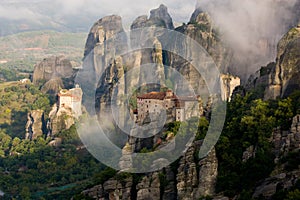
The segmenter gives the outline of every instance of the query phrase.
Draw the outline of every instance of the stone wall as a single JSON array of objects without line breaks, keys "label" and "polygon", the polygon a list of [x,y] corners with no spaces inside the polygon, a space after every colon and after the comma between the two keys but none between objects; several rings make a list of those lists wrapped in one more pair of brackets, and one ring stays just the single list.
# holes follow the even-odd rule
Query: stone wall
[{"label": "stone wall", "polygon": [[240,78],[232,75],[226,74],[221,74],[220,78],[221,86],[222,100],[227,101],[227,100],[230,101],[234,90],[237,86],[240,86],[241,82],[240,83]]}]

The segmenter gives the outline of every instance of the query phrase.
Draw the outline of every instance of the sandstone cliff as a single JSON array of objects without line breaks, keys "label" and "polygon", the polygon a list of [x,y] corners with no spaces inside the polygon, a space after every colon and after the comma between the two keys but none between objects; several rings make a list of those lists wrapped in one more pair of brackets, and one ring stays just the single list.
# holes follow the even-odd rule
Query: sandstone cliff
[{"label": "sandstone cliff", "polygon": [[[214,62],[221,73],[227,73],[231,59],[231,51],[220,40],[218,31],[213,28],[213,25],[209,15],[208,14],[197,9],[193,14],[188,24],[185,24],[175,29],[177,31],[191,38],[197,42],[207,52]],[[189,81],[191,85],[197,94],[204,96],[203,99],[208,99],[206,94],[210,93],[207,90],[207,83],[212,80],[215,80],[216,77],[207,76],[203,78],[195,69],[192,63],[203,63],[203,61],[200,57],[199,53],[194,49],[190,49],[193,47],[188,47],[186,43],[183,40],[179,50],[185,52],[185,58],[188,58],[188,60],[182,58],[174,53],[167,52],[168,56],[167,56],[165,61],[166,65],[170,66],[174,68],[183,75],[185,79]],[[178,47],[173,46],[173,49],[178,49]],[[201,68],[205,65],[201,64]]]},{"label": "sandstone cliff", "polygon": [[48,130],[48,137],[52,137],[59,133],[63,130],[67,130],[75,123],[75,119],[73,115],[73,111],[68,107],[62,107],[58,109],[57,106],[58,105],[54,105],[50,113],[49,114],[49,121],[47,126]]},{"label": "sandstone cliff", "polygon": [[[205,81],[189,62],[194,59],[195,61],[200,60],[198,52],[188,51],[188,47],[183,44],[181,49],[186,50],[186,58],[192,59],[187,61],[174,54],[169,54],[164,51],[164,35],[159,32],[147,32],[137,31],[138,28],[153,27],[173,28],[173,24],[165,6],[160,6],[159,8],[151,11],[149,19],[147,16],[140,16],[134,21],[131,27],[134,34],[127,35],[120,33],[123,31],[121,18],[117,16],[109,16],[99,20],[92,28],[87,41],[85,53],[84,69],[88,72],[92,72],[93,77],[85,77],[96,90],[96,109],[100,123],[107,116],[106,112],[110,105],[113,95],[120,96],[133,91],[129,91],[132,85],[144,85],[150,76],[154,77],[160,83],[164,83],[164,80],[171,78],[167,66],[170,66],[178,71],[190,82],[198,94],[202,89],[207,90]],[[100,185],[95,186],[82,193],[97,199],[128,199],[132,198],[141,199],[197,199],[203,196],[214,195],[217,173],[218,162],[214,148],[207,157],[201,160],[197,160],[195,156],[201,147],[201,142],[195,141],[192,146],[178,162],[174,167],[169,166],[158,172],[141,175],[138,181],[130,177],[120,180],[117,176]],[[231,53],[219,40],[217,31],[213,29],[210,17],[206,13],[195,11],[188,25],[183,25],[175,30],[181,33],[185,34],[200,43],[215,61],[221,72],[226,72],[229,65]],[[153,147],[158,141],[157,137],[135,140],[129,145],[135,145],[134,150],[140,150],[145,147]],[[141,65],[151,63],[154,69],[151,73],[144,71]],[[122,75],[134,68],[136,69],[135,74],[122,80]],[[141,42],[139,49],[129,53],[125,50],[130,50],[131,46],[136,46],[135,42]],[[130,159],[124,153],[121,165],[127,166]],[[148,85],[144,92],[155,90],[159,88],[152,88]],[[128,109],[116,101],[120,109]],[[113,87],[118,84],[118,89],[113,92]],[[216,80],[216,76],[210,78]],[[209,115],[209,108],[206,114]],[[125,55],[120,53],[125,51]],[[148,48],[143,49],[144,45]],[[122,115],[121,118],[115,120],[122,120]]]},{"label": "sandstone cliff", "polygon": [[[208,14],[198,9],[196,9],[192,15],[190,21],[187,25],[183,25],[175,29],[180,32],[186,35],[198,42],[208,53],[213,59],[219,69],[221,73],[227,73],[231,61],[232,53],[230,49],[221,41],[221,36],[218,30],[214,26],[213,22]],[[192,57],[196,55],[191,55]]]},{"label": "sandstone cliff", "polygon": [[34,84],[41,87],[42,92],[47,93],[54,95],[58,93],[61,88],[66,88],[70,87],[73,83],[73,80],[75,75],[75,71],[73,70],[71,62],[63,56],[54,57],[53,55],[53,57],[45,58],[44,60],[39,63],[35,65],[34,71],[32,79],[33,83]]},{"label": "sandstone cliff", "polygon": [[271,63],[267,66],[262,68],[257,74],[250,79],[250,87],[265,87],[264,99],[275,99],[278,97],[284,97],[289,95],[295,90],[300,89],[300,26],[293,28],[286,34],[283,37],[280,41],[277,48],[278,53],[277,54],[276,63]]},{"label": "sandstone cliff", "polygon": [[214,148],[205,159],[198,160],[196,156],[202,143],[201,141],[195,141],[183,157],[178,160],[178,162],[172,164],[172,166],[167,167],[160,171],[146,174],[139,174],[140,178],[135,180],[132,179],[131,175],[126,175],[128,176],[121,179],[122,175],[119,174],[100,185],[95,186],[82,192],[82,193],[95,199],[122,199],[126,200],[134,198],[138,200],[155,200],[164,199],[162,200],[177,199],[196,200],[204,196],[211,196],[215,194],[214,190],[216,182],[218,162]]},{"label": "sandstone cliff", "polygon": [[162,5],[159,6],[159,8],[151,10],[149,20],[148,17],[146,15],[140,16],[134,20],[136,21],[132,22],[131,29],[141,28],[153,26],[166,28],[169,29],[174,29],[173,21],[168,11],[166,6],[162,4]]},{"label": "sandstone cliff", "polygon": [[270,93],[274,96],[270,98],[275,98],[279,96],[285,96],[290,95],[292,91],[296,89],[300,89],[300,27],[297,27],[290,30],[280,41],[278,45],[278,52],[276,61],[277,61],[275,69],[271,75],[272,81],[271,86],[267,89],[266,94],[267,98]]},{"label": "sandstone cliff", "polygon": [[[277,167],[275,169],[272,173],[270,177],[260,182],[256,188],[252,198],[257,198],[262,195],[265,199],[271,199],[273,195],[281,190],[288,190],[295,186],[300,179],[300,171],[298,166],[293,168],[289,166],[292,164],[288,162],[292,160],[286,159],[286,158],[293,153],[295,154],[299,154],[300,146],[300,115],[295,115],[297,116],[293,117],[292,124],[290,130],[284,131],[278,129],[274,130],[271,140],[274,145],[273,151],[275,156],[275,163],[277,163]],[[292,162],[296,162],[297,158],[293,158]]]},{"label": "sandstone cliff", "polygon": [[28,139],[33,140],[40,136],[43,136],[44,132],[42,131],[45,129],[44,112],[45,111],[39,110],[34,110],[30,112],[29,112],[27,117],[26,130],[26,134],[25,139]]}]

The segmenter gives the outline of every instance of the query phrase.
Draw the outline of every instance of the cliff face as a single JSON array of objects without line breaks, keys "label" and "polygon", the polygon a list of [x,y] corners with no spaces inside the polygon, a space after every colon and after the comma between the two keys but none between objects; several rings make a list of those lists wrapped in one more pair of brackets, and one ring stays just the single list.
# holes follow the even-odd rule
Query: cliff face
[{"label": "cliff face", "polygon": [[[123,29],[121,19],[119,16],[108,16],[98,21],[92,28],[87,41],[85,55],[84,68],[96,73],[94,73],[95,77],[87,79],[95,81],[90,85],[96,84],[96,105],[99,116],[110,104],[113,87],[119,82],[118,88],[116,96],[124,95],[128,92],[132,92],[130,88],[134,85],[143,85],[146,81],[145,72],[140,72],[141,65],[151,63],[155,64],[152,75],[163,82],[165,78],[164,69],[164,62],[162,46],[157,34],[149,32],[150,35],[154,34],[157,36],[150,37],[142,41],[140,37],[145,37],[142,32],[137,31],[128,35],[122,33]],[[145,16],[138,17],[133,23],[131,27],[132,30],[139,28],[152,27],[173,28],[173,22],[165,6],[161,5],[158,9],[152,10],[149,19]],[[138,41],[145,42],[141,46],[142,49],[144,44],[153,48],[150,49],[144,49],[136,50],[132,52],[128,51],[131,45],[135,46]],[[134,74],[129,74],[127,78],[123,78],[124,74],[134,68],[135,68]]]},{"label": "cliff face", "polygon": [[40,136],[44,135],[43,130],[45,124],[44,123],[44,111],[40,110],[34,110],[30,112],[29,112],[27,117],[26,130],[26,134],[25,139],[28,139],[33,140]]},{"label": "cliff face", "polygon": [[72,108],[66,107],[67,108],[62,107],[58,109],[56,105],[54,105],[50,113],[49,114],[48,133],[48,137],[50,137],[54,136],[59,133],[63,130],[68,130],[75,122],[75,120],[73,112],[71,109]]},{"label": "cliff face", "polygon": [[161,199],[165,200],[174,199],[184,199],[188,200],[193,199],[198,199],[203,196],[214,195],[214,191],[216,180],[218,163],[214,149],[209,153],[207,157],[201,160],[197,160],[196,155],[201,145],[202,141],[195,141],[183,157],[179,159],[178,163],[172,166],[167,167],[160,171],[138,176],[142,177],[136,182],[129,176],[120,180],[120,176],[118,177],[112,178],[100,185],[94,186],[93,188],[83,191],[83,194],[96,199],[131,199],[135,197],[138,200],[142,200],[146,199],[157,200]]},{"label": "cliff face", "polygon": [[127,49],[127,40],[125,34],[117,35],[124,31],[122,24],[121,17],[114,15],[108,16],[101,19],[95,23],[91,29],[87,39],[84,55],[84,61],[83,66],[87,68],[95,73],[95,80],[98,80],[100,78],[106,67],[113,63],[114,57],[122,52]]},{"label": "cliff face", "polygon": [[33,84],[40,86],[42,86],[41,90],[45,93],[53,94],[54,96],[58,91],[59,93],[60,88],[66,88],[73,84],[72,81],[74,79],[75,71],[73,70],[71,62],[68,60],[63,56],[58,56],[60,57],[54,57],[46,58],[42,61],[39,63],[35,65],[33,76],[32,78]]},{"label": "cliff face", "polygon": [[[176,30],[188,36],[198,42],[208,53],[213,59],[219,69],[223,74],[228,72],[229,65],[231,61],[232,52],[230,50],[225,44],[221,42],[219,33],[213,26],[213,22],[208,14],[198,9],[196,9],[191,18],[188,24],[177,28]],[[191,55],[194,56],[196,55]]]},{"label": "cliff face", "polygon": [[168,12],[167,7],[164,5],[160,5],[159,8],[151,10],[149,20],[148,17],[146,15],[140,16],[134,20],[134,21],[131,26],[131,29],[141,28],[153,26],[157,27],[161,27],[169,29],[174,29],[173,21],[169,13]]},{"label": "cliff face", "polygon": [[265,99],[275,99],[278,97],[284,97],[289,95],[295,90],[300,89],[300,26],[292,28],[287,34],[283,36],[278,45],[278,51],[276,61],[276,63],[270,63],[267,67],[263,67],[257,75],[257,77],[250,81],[254,87],[258,86],[262,86],[266,87],[264,95]]},{"label": "cliff face", "polygon": [[[175,29],[177,31],[191,38],[200,44],[213,60],[216,65],[221,73],[228,73],[229,64],[231,59],[231,51],[220,41],[218,33],[213,27],[212,22],[209,15],[197,9],[193,14],[189,23],[186,26],[185,24]],[[189,58],[186,60],[177,55],[173,53],[167,52],[168,55],[165,61],[167,66],[171,66],[183,75],[185,79],[189,81],[194,90],[199,94],[208,94],[207,87],[207,83],[195,69],[191,62],[202,62],[198,52],[191,47],[187,46],[185,42],[182,42],[180,50],[185,50],[185,58]],[[210,79],[215,79],[215,77],[205,77],[207,82]],[[178,47],[174,47],[174,49],[178,49]]]},{"label": "cliff face", "polygon": [[295,115],[297,116],[293,117],[292,124],[290,130],[285,131],[279,130],[281,129],[274,130],[272,137],[272,142],[274,146],[275,163],[277,163],[277,168],[273,171],[271,176],[263,181],[257,186],[253,195],[253,198],[257,198],[262,195],[265,199],[271,199],[274,194],[280,190],[288,190],[295,186],[300,179],[300,171],[298,167],[292,170],[284,170],[288,164],[288,160],[282,163],[282,158],[292,153],[298,154],[300,149],[300,115]]},{"label": "cliff face", "polygon": [[[132,32],[129,36],[120,34],[123,30],[120,16],[109,16],[99,20],[92,28],[87,41],[85,53],[85,59],[83,67],[88,71],[92,72],[93,77],[86,77],[86,80],[91,81],[90,85],[96,88],[96,109],[100,123],[104,119],[108,117],[106,112],[110,105],[113,95],[120,96],[132,92],[130,89],[132,85],[145,85],[149,77],[154,77],[158,83],[164,83],[164,80],[171,78],[168,66],[170,66],[179,72],[189,81],[196,91],[197,94],[204,90],[208,91],[204,80],[201,76],[189,62],[200,60],[198,52],[189,51],[187,45],[182,41],[182,48],[186,53],[185,57],[192,60],[186,60],[174,54],[163,51],[164,47],[164,35],[156,30],[147,32],[139,31],[139,28],[152,27],[160,27],[173,29],[173,25],[172,20],[165,6],[160,6],[159,8],[151,11],[149,19],[147,16],[140,16],[134,21],[131,27]],[[202,196],[213,195],[216,181],[218,162],[216,156],[215,150],[212,150],[207,157],[201,160],[197,160],[196,157],[202,142],[196,141],[178,162],[175,167],[167,167],[158,172],[141,175],[140,180],[133,180],[132,176],[121,180],[117,176],[103,183],[85,191],[83,193],[97,199],[142,199],[197,199]],[[183,25],[175,30],[190,37],[195,40],[203,46],[215,60],[217,67],[223,72],[227,72],[228,64],[230,60],[230,53],[218,38],[218,33],[212,28],[212,24],[209,16],[205,13],[196,11],[193,15],[191,21],[188,25]],[[129,139],[130,145],[135,145],[134,150],[141,150],[146,146],[150,148],[160,140],[155,135],[153,138],[143,139]],[[140,49],[128,53],[127,50],[136,45],[135,42],[141,42]],[[140,66],[152,63],[153,70],[149,72]],[[129,158],[124,153],[121,165],[127,166]],[[122,76],[132,69],[135,69],[134,73],[122,80]],[[118,101],[115,102],[119,107],[118,113],[122,109],[128,109]],[[157,88],[147,85],[145,92],[149,92],[159,88]],[[118,89],[113,92],[113,87],[118,84]],[[126,119],[119,118],[115,120],[125,120],[120,123],[126,123]],[[126,54],[118,55],[125,50]],[[181,86],[175,85],[175,90]],[[175,49],[179,48],[168,44]]]},{"label": "cliff face", "polygon": [[[152,10],[149,18],[146,16],[141,16],[136,19],[131,26],[132,32],[128,35],[120,33],[123,31],[121,19],[119,16],[109,16],[99,20],[92,28],[86,44],[84,67],[86,71],[92,72],[90,76],[84,79],[89,80],[91,87],[96,87],[96,109],[98,114],[107,109],[110,104],[113,88],[121,80],[116,96],[125,94],[131,91],[132,85],[145,85],[151,74],[163,87],[165,80],[172,79],[171,68],[181,73],[186,80],[190,82],[197,94],[208,94],[207,85],[204,80],[190,62],[201,60],[198,52],[189,51],[184,40],[182,43],[182,48],[178,49],[179,47],[165,41],[164,34],[157,30],[149,31],[143,31],[138,28],[154,27],[173,28],[172,20],[165,6],[161,5],[159,8]],[[192,17],[189,24],[176,28],[177,31],[188,36],[197,42],[208,52],[215,62],[221,72],[227,72],[231,57],[231,53],[219,39],[217,31],[212,28],[212,23],[208,14],[196,10]],[[191,60],[186,60],[175,54],[164,51],[164,45],[169,45],[171,49],[185,52],[185,57]],[[153,70],[144,70],[141,66],[149,63],[154,64]],[[124,79],[120,79],[126,73],[134,68],[135,72],[130,74]],[[141,49],[130,51],[132,46],[136,47],[138,42]],[[174,88],[179,90],[181,86],[174,84]],[[154,90],[159,88],[148,88],[149,91]],[[206,101],[207,96],[203,97]],[[215,77],[210,78],[215,80]]]},{"label": "cliff face", "polygon": [[199,161],[195,160],[195,153],[198,152],[201,143],[195,142],[192,146],[186,153],[183,158],[179,161],[178,174],[176,175],[177,183],[178,199],[182,199],[186,200],[193,199],[197,199],[203,196],[211,196],[215,194],[215,187],[217,175],[218,161],[217,161],[215,149],[210,152],[207,157]]},{"label": "cliff face", "polygon": [[45,114],[43,110],[34,110],[29,112],[27,118],[27,122],[25,127],[26,131],[25,139],[33,140],[41,136],[48,137],[52,137],[59,133],[63,130],[68,130],[75,122],[74,112],[70,108],[66,107],[66,108],[62,107],[59,110],[55,104],[49,114],[49,119],[46,119]]},{"label": "cliff face", "polygon": [[[102,44],[113,37],[117,34],[124,31],[122,25],[122,21],[120,16],[112,15],[113,16],[108,16],[101,19],[95,23],[91,29],[89,34],[87,40],[85,48],[84,56],[86,56],[93,50],[96,45]],[[101,52],[104,53],[108,53],[106,52]]]}]

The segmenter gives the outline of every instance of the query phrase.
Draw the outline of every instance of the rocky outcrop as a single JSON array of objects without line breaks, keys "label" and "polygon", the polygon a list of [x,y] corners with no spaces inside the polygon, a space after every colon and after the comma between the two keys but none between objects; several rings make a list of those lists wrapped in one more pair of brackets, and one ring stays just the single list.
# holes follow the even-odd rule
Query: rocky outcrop
[{"label": "rocky outcrop", "polygon": [[103,184],[102,185],[98,185],[90,189],[86,190],[82,192],[83,194],[91,197],[94,199],[107,199],[130,200],[131,198],[131,192],[133,181],[131,177],[126,178],[117,180],[113,178],[110,179]]},{"label": "rocky outcrop", "polygon": [[[90,72],[88,75],[90,77],[85,77],[85,80],[90,80],[92,85],[97,85],[97,81],[102,77],[105,70],[113,61],[116,55],[120,55],[124,51],[126,51],[127,47],[127,37],[123,29],[121,17],[116,15],[112,15],[103,18],[99,20],[95,23],[91,29],[87,39],[85,48],[84,57],[83,67]],[[92,74],[95,77],[91,77]]]},{"label": "rocky outcrop", "polygon": [[276,65],[273,67],[268,75],[269,79],[267,81],[267,86],[265,92],[265,99],[274,99],[278,97],[282,97],[287,96],[295,90],[300,89],[300,26],[293,28],[279,41],[278,47],[278,52],[276,60]]},{"label": "rocky outcrop", "polygon": [[[146,199],[153,200],[157,200],[161,199],[165,200],[174,199],[198,199],[203,196],[214,195],[214,190],[216,182],[218,162],[216,157],[216,153],[214,149],[210,152],[206,158],[199,160],[197,158],[197,153],[199,150],[202,143],[201,141],[195,141],[182,158],[178,161],[178,165],[169,166],[160,171],[146,174],[145,175],[139,174],[140,178],[138,182],[133,183],[133,179],[128,177],[122,181],[120,181],[120,174],[100,185],[94,187],[83,192],[83,194],[87,195],[96,199],[115,199],[129,199],[129,197],[136,197],[137,200],[142,200]],[[120,194],[124,194],[121,197]]]},{"label": "rocky outcrop", "polygon": [[174,29],[173,21],[170,15],[166,6],[162,4],[162,5],[159,6],[159,8],[151,10],[149,20],[148,17],[146,15],[140,16],[134,20],[134,21],[131,26],[131,29],[141,28],[154,26],[157,27],[161,27],[169,29]]},{"label": "rocky outcrop", "polygon": [[191,148],[187,152],[181,160],[180,159],[177,177],[177,184],[178,198],[187,200],[192,199],[197,199],[203,196],[211,196],[215,194],[215,187],[217,175],[218,161],[217,161],[215,149],[210,152],[207,157],[199,161],[194,157],[197,156],[196,152],[198,152],[201,145],[201,142],[195,142]]},{"label": "rocky outcrop", "polygon": [[279,128],[273,131],[272,141],[274,145],[274,151],[276,158],[276,162],[280,157],[285,156],[290,152],[296,151],[300,149],[300,115],[296,115],[292,120],[292,124],[290,130],[285,130],[287,131],[282,130]]},{"label": "rocky outcrop", "polygon": [[[98,80],[92,84],[96,89],[96,105],[99,121],[102,121],[103,113],[108,117],[105,113],[109,107],[112,99],[112,95],[121,96],[127,93],[130,86],[138,84],[145,85],[148,75],[154,77],[162,83],[168,78],[169,73],[166,69],[166,65],[173,67],[178,71],[189,81],[196,91],[197,94],[201,93],[197,88],[206,88],[206,84],[199,74],[189,62],[173,54],[168,54],[163,51],[164,46],[162,41],[163,35],[150,32],[144,41],[140,39],[146,35],[134,29],[149,27],[161,27],[173,29],[172,19],[168,13],[166,7],[162,5],[157,9],[151,11],[150,17],[144,16],[138,17],[132,24],[131,29],[136,32],[128,37],[125,35],[119,38],[123,30],[120,16],[110,16],[99,20],[92,28],[87,41],[85,52],[85,59],[83,67],[96,76],[84,79],[90,81]],[[136,199],[197,199],[203,196],[214,195],[214,189],[216,181],[218,163],[214,148],[205,159],[199,160],[195,157],[200,148],[201,142],[194,142],[192,146],[179,161],[178,167],[167,167],[160,171],[142,175],[141,179],[133,183],[130,179],[122,185],[116,177],[83,193],[98,199],[127,199],[126,196],[136,197]],[[211,21],[207,13],[199,12],[192,18],[190,23],[175,30],[187,35],[199,43],[211,54],[221,71],[226,72],[229,61],[230,53],[219,40],[217,33],[212,27]],[[129,144],[124,147],[122,157],[119,164],[125,170],[132,167],[130,153],[132,151],[138,151],[145,147],[151,148],[155,145],[163,143],[158,135],[147,139],[130,139]],[[126,55],[119,55],[119,53],[135,45],[136,41],[141,42],[141,50],[137,50]],[[145,73],[140,65],[152,63],[155,69],[150,73]],[[135,75],[124,80],[120,79],[129,71],[134,67],[136,67]],[[186,57],[195,60],[199,60],[199,55],[195,52],[188,51]],[[118,99],[116,102],[120,109],[124,109]],[[118,84],[119,88],[113,92],[113,87]],[[209,109],[208,107],[205,114],[209,115]],[[119,196],[121,190],[125,195]],[[181,49],[188,49],[183,45]],[[143,45],[147,46],[147,49],[143,49]],[[154,91],[152,87],[147,90]],[[130,184],[131,190],[127,189]]]},{"label": "rocky outcrop", "polygon": [[[231,58],[231,51],[221,42],[219,38],[218,33],[213,27],[209,14],[196,10],[191,18],[190,22],[179,27],[175,29],[177,31],[188,36],[190,38],[197,42],[200,46],[204,48],[209,54],[221,73],[227,73],[229,65]],[[187,45],[183,40],[181,45],[180,43],[180,48],[171,44],[169,45],[176,51],[183,51],[187,60],[173,53],[169,52],[165,62],[167,65],[172,67],[183,75],[185,79],[189,81],[195,92],[204,96],[203,99],[207,100],[207,94],[209,94],[207,87],[207,82],[211,82],[211,79],[216,79],[216,77],[206,77],[206,82],[192,64],[192,62],[196,63],[203,62],[199,56],[199,52]]]},{"label": "rocky outcrop", "polygon": [[262,195],[265,199],[272,199],[273,195],[281,190],[288,190],[295,186],[300,177],[300,173],[299,169],[291,171],[283,170],[285,165],[289,163],[282,163],[282,158],[287,157],[289,153],[294,152],[298,152],[300,149],[300,115],[296,115],[292,120],[292,124],[290,130],[283,131],[279,128],[273,131],[272,140],[274,147],[273,152],[275,156],[275,163],[278,165],[272,173],[272,176],[260,182],[258,186],[257,186],[253,195],[253,198],[257,198]]},{"label": "rocky outcrop", "polygon": [[137,199],[142,200],[149,200],[160,199],[160,183],[159,174],[156,172],[152,174],[147,176],[144,176],[141,182],[136,186],[137,190]]},{"label": "rocky outcrop", "polygon": [[190,37],[199,43],[209,54],[213,59],[219,69],[221,73],[227,73],[231,60],[232,53],[228,47],[223,43],[221,42],[220,37],[218,31],[214,29],[212,20],[208,14],[198,9],[196,9],[192,15],[190,22],[186,25],[181,26],[175,29]]},{"label": "rocky outcrop", "polygon": [[159,7],[159,8],[151,10],[150,13],[150,20],[154,21],[157,20],[163,21],[165,25],[165,28],[172,29],[174,29],[174,27],[172,19],[168,12],[167,7],[165,5],[161,4]]},{"label": "rocky outcrop", "polygon": [[55,95],[61,88],[66,88],[73,84],[72,80],[74,79],[75,72],[73,69],[71,62],[63,56],[54,57],[53,55],[53,57],[45,58],[44,60],[37,64],[35,66],[32,78],[33,84],[40,86],[41,86],[43,92],[48,93]]},{"label": "rocky outcrop", "polygon": [[254,195],[253,193],[253,198],[258,198],[262,196],[265,199],[272,199],[272,196],[277,192],[281,190],[288,190],[292,188],[296,183],[299,179],[300,175],[300,171],[298,170],[293,171],[288,173],[282,173],[268,178],[261,183],[255,190]]},{"label": "rocky outcrop", "polygon": [[73,114],[72,109],[68,107],[62,107],[58,109],[56,103],[49,114],[49,124],[47,125],[48,127],[48,137],[50,137],[54,136],[59,133],[63,130],[68,130],[75,122]]},{"label": "rocky outcrop", "polygon": [[[90,30],[86,43],[85,49],[84,56],[86,56],[93,50],[95,46],[102,44],[110,39],[111,39],[116,36],[116,34],[120,33],[124,31],[122,24],[122,21],[120,16],[114,15],[113,15],[102,18],[96,22]],[[103,52],[101,53],[105,53],[107,52]]]},{"label": "rocky outcrop", "polygon": [[40,136],[43,136],[44,133],[43,132],[45,122],[44,121],[44,111],[40,110],[32,110],[34,111],[30,111],[27,116],[26,130],[26,134],[25,139],[28,139],[33,140]]}]

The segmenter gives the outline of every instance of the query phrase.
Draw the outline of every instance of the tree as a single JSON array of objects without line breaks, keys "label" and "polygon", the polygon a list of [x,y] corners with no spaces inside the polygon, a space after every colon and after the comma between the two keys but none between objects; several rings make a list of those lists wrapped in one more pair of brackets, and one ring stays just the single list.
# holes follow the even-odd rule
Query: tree
[{"label": "tree", "polygon": [[292,118],[294,114],[293,113],[292,99],[288,98],[286,99],[280,100],[278,103],[277,109],[276,109],[274,114],[277,120],[277,124],[280,125],[283,130],[287,130],[290,128],[291,124],[291,118]]},{"label": "tree", "polygon": [[287,200],[300,200],[300,192],[297,188],[296,190],[289,192],[286,198],[284,199]]},{"label": "tree", "polygon": [[26,200],[30,200],[31,195],[30,190],[27,186],[24,186],[21,191],[20,194],[20,195],[22,198],[22,199]]}]

